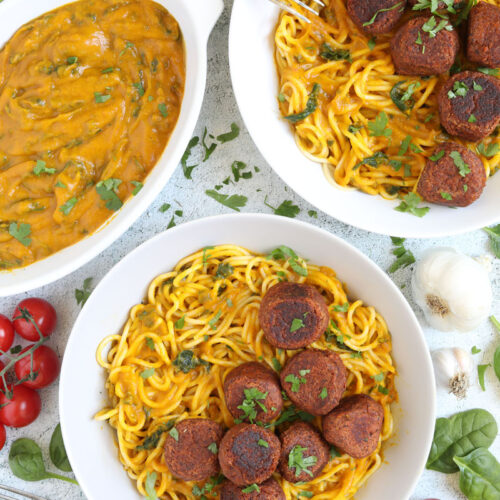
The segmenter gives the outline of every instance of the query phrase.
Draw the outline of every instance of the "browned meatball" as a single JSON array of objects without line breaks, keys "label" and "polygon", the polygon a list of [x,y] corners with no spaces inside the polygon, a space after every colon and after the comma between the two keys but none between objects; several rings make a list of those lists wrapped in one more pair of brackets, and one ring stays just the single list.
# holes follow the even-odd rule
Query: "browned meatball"
[{"label": "browned meatball", "polygon": [[165,443],[164,450],[165,462],[174,477],[187,481],[200,481],[219,473],[219,466],[217,452],[224,432],[221,425],[208,419],[186,419],[177,424],[168,434]]},{"label": "browned meatball", "polygon": [[284,349],[297,349],[305,347],[314,342],[325,332],[329,322],[328,308],[326,302],[317,289],[310,285],[290,282],[281,282],[270,288],[262,299],[259,315],[259,320],[266,339],[273,346]]},{"label": "browned meatball", "polygon": [[384,418],[384,413],[382,405],[370,397],[364,394],[358,394],[343,399],[337,408],[323,418],[323,435],[327,441],[337,447],[339,451],[346,453],[354,458],[364,458],[373,453],[377,448]]},{"label": "browned meatball", "polygon": [[401,17],[405,9],[406,4],[406,0],[347,0],[346,4],[348,13],[353,22],[357,25],[359,29],[367,33],[374,34],[379,34],[386,33],[392,30]]},{"label": "browned meatball", "polygon": [[307,482],[319,476],[329,460],[329,447],[315,428],[304,422],[298,422],[293,424],[285,431],[281,434],[280,438],[282,446],[279,468],[280,473],[287,481],[295,483],[302,481]]},{"label": "browned meatball", "polygon": [[339,402],[345,390],[347,377],[347,371],[339,355],[332,351],[310,349],[301,352],[289,360],[280,374],[281,384],[290,400],[299,408],[314,415],[324,415],[331,411]]},{"label": "browned meatball", "polygon": [[494,68],[500,66],[500,7],[486,2],[481,1],[471,9],[468,19],[468,27],[467,56],[470,61],[482,66],[490,67]]},{"label": "browned meatball", "polygon": [[254,491],[245,493],[241,490],[247,489],[244,487],[238,486],[227,480],[223,485],[220,494],[220,500],[286,500],[286,497],[281,487],[275,479],[271,478],[258,486],[258,489],[254,487]]},{"label": "browned meatball", "polygon": [[424,199],[430,202],[442,205],[463,207],[469,205],[479,198],[486,183],[486,175],[484,166],[480,158],[471,151],[458,143],[448,142],[440,145],[435,149],[432,156],[427,160],[418,182],[417,191]]},{"label": "browned meatball", "polygon": [[457,74],[450,78],[441,88],[438,95],[438,104],[441,123],[448,133],[472,141],[478,141],[492,133],[500,121],[500,80],[492,76],[479,72],[466,71]]},{"label": "browned meatball", "polygon": [[[406,75],[428,76],[443,73],[449,70],[453,64],[459,49],[459,39],[455,30],[441,29],[432,37],[423,29],[425,25],[435,22],[437,26],[442,20],[437,16],[420,16],[409,20],[397,31],[391,41],[391,53],[396,73]],[[447,23],[448,28],[452,26]]]},{"label": "browned meatball", "polygon": [[242,423],[230,429],[224,436],[220,444],[219,455],[219,462],[224,476],[239,487],[255,483],[260,484],[269,478],[277,468],[281,449],[280,442],[274,433],[257,425]]},{"label": "browned meatball", "polygon": [[235,419],[248,420],[252,423],[257,422],[268,423],[281,413],[283,406],[283,399],[281,393],[281,388],[278,375],[266,365],[256,362],[249,362],[238,366],[229,373],[224,382],[224,392],[227,408]]}]

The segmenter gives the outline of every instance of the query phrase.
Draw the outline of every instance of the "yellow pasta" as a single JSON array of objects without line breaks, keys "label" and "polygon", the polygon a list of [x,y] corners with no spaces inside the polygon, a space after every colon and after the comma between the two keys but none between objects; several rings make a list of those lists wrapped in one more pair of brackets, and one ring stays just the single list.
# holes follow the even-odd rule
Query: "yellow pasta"
[{"label": "yellow pasta", "polygon": [[[102,340],[97,350],[97,361],[106,370],[109,405],[96,415],[97,420],[107,421],[115,429],[119,457],[130,478],[136,482],[138,491],[144,495],[146,479],[153,477],[158,497],[164,499],[186,499],[199,498],[199,491],[216,481],[196,483],[177,480],[170,473],[163,458],[163,446],[168,428],[179,420],[196,417],[210,418],[229,428],[235,424],[226,407],[223,392],[223,381],[231,369],[247,361],[260,361],[276,369],[298,351],[276,350],[265,341],[258,319],[259,303],[267,290],[281,280],[309,283],[317,287],[328,303],[332,322],[329,332],[311,347],[323,349],[332,349],[340,355],[348,371],[347,394],[368,393],[383,405],[385,418],[379,448],[367,458],[355,459],[345,455],[332,458],[319,477],[306,484],[291,484],[276,475],[288,500],[297,498],[301,491],[313,493],[315,499],[348,499],[382,464],[382,445],[393,433],[393,422],[390,405],[397,397],[394,385],[395,368],[391,356],[391,339],[386,323],[373,307],[365,306],[361,300],[349,301],[346,290],[331,269],[299,261],[307,270],[307,276],[299,276],[287,261],[271,259],[234,245],[223,245],[203,249],[181,260],[172,271],[159,276],[150,283],[146,300],[132,308],[128,319],[120,334],[112,333]],[[199,365],[187,373],[179,369],[178,355],[191,350]],[[342,340],[350,350],[340,348]],[[218,484],[211,491],[218,492]]]},{"label": "yellow pasta", "polygon": [[[450,139],[440,126],[437,102],[437,88],[448,77],[444,75],[426,78],[395,75],[389,47],[393,33],[371,37],[361,32],[352,21],[346,11],[345,0],[323,0],[327,6],[321,13],[322,17],[310,16],[310,24],[287,12],[280,15],[275,34],[275,55],[280,84],[279,104],[282,115],[287,116],[304,111],[314,84],[320,84],[317,109],[306,118],[293,125],[297,145],[306,157],[321,164],[326,177],[332,184],[346,188],[356,188],[366,193],[392,199],[416,189],[417,182],[426,160],[437,144]],[[490,158],[479,153],[476,143],[451,138],[473,150],[481,159],[489,177],[500,167],[500,150]],[[404,112],[395,105],[389,93],[397,83],[403,94],[412,85],[413,95],[406,103],[408,109]],[[373,122],[382,111],[387,117],[390,134],[379,136],[370,135],[369,122]],[[329,60],[322,58],[325,44],[335,51],[343,51],[347,59]],[[485,148],[494,142],[500,146],[500,137],[497,131],[482,141]],[[370,164],[362,162],[375,155]],[[499,6],[500,0],[487,0]],[[412,141],[404,146],[405,139]]]}]

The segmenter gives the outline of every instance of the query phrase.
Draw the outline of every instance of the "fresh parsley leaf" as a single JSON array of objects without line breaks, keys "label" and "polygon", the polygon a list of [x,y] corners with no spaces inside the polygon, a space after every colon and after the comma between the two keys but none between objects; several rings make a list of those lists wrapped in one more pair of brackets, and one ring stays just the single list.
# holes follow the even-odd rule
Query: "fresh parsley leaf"
[{"label": "fresh parsley leaf", "polygon": [[91,289],[93,277],[89,277],[84,280],[83,284],[82,289],[75,289],[75,297],[77,304],[81,307],[83,307],[88,299],[90,295],[92,290]]},{"label": "fresh parsley leaf", "polygon": [[72,65],[78,62],[78,57],[74,56],[71,56],[67,58],[66,62],[68,65]]},{"label": "fresh parsley leaf", "polygon": [[68,200],[64,204],[60,206],[59,210],[65,215],[67,216],[71,212],[78,200],[76,197],[73,197]]},{"label": "fresh parsley leaf", "polygon": [[275,357],[273,357],[272,360],[272,362],[274,370],[278,372],[278,373],[281,372],[282,368],[281,364],[277,358]]},{"label": "fresh parsley leaf", "polygon": [[300,212],[300,208],[296,205],[295,206],[291,200],[285,200],[276,208],[270,205],[267,201],[267,195],[264,202],[266,206],[267,206],[273,210],[275,215],[279,215],[284,216],[291,218],[295,218]]},{"label": "fresh parsley leaf", "polygon": [[144,184],[138,181],[131,181],[131,183],[134,187],[132,193],[134,196],[138,194],[142,188]]},{"label": "fresh parsley leaf", "polygon": [[473,123],[477,122],[477,120],[474,114],[470,114],[469,119],[468,117],[468,121],[469,123]]},{"label": "fresh parsley leaf", "polygon": [[478,91],[484,90],[483,89],[483,87],[479,84],[477,82],[473,81],[473,90]]},{"label": "fresh parsley leaf", "polygon": [[485,143],[481,143],[477,146],[476,150],[477,148],[478,153],[488,158],[490,158],[496,155],[500,150],[500,145],[497,143],[490,143],[487,147],[483,144]]},{"label": "fresh parsley leaf", "polygon": [[403,267],[407,267],[415,262],[415,258],[412,252],[408,250],[404,247],[404,238],[396,238],[392,239],[394,245],[396,245],[392,252],[396,257],[396,259],[390,267],[388,271],[392,273]]},{"label": "fresh parsley leaf", "polygon": [[224,143],[229,142],[235,139],[239,136],[240,130],[240,129],[237,124],[233,122],[231,125],[231,131],[217,136],[217,140],[221,143]]},{"label": "fresh parsley leaf", "polygon": [[363,125],[361,125],[351,124],[350,126],[349,124],[348,131],[350,133],[355,134],[360,131],[363,127]]},{"label": "fresh parsley leaf", "polygon": [[348,60],[346,61],[352,62],[350,51],[345,49],[334,49],[327,43],[323,43],[321,47],[320,56],[324,59],[331,61]]},{"label": "fresh parsley leaf", "polygon": [[388,122],[388,118],[385,112],[380,112],[377,116],[374,121],[367,122],[367,126],[370,132],[370,135],[373,136],[390,137],[392,134],[392,130],[387,127]]},{"label": "fresh parsley leaf", "polygon": [[150,350],[155,351],[155,344],[152,338],[148,337],[145,338],[146,344],[147,346]]},{"label": "fresh parsley leaf", "polygon": [[319,395],[320,399],[325,400],[328,395],[328,391],[326,387],[323,387]]},{"label": "fresh parsley leaf", "polygon": [[269,448],[269,443],[263,439],[259,439],[258,441],[258,445],[265,448]]},{"label": "fresh parsley leaf", "polygon": [[209,369],[210,364],[204,360],[201,360],[197,358],[192,350],[185,350],[180,352],[173,362],[173,365],[184,373],[186,374],[197,367],[202,365]]},{"label": "fresh parsley leaf", "polygon": [[318,218],[318,214],[317,211],[313,210],[309,210],[308,213],[308,215],[312,218]]},{"label": "fresh parsley leaf", "polygon": [[177,329],[183,329],[185,324],[185,315],[182,316],[182,317],[177,320],[174,324],[174,327]]},{"label": "fresh parsley leaf", "polygon": [[429,211],[429,207],[420,207],[418,206],[422,200],[421,200],[420,196],[413,192],[410,192],[402,197],[401,203],[394,209],[401,212],[407,212],[418,217],[423,217]]},{"label": "fresh parsley leaf", "polygon": [[378,385],[377,388],[378,392],[382,393],[380,394],[388,395],[389,393],[389,389],[381,385]]},{"label": "fresh parsley leaf", "polygon": [[156,481],[157,477],[157,473],[155,472],[149,472],[149,470],[146,477],[145,486],[145,490],[147,495],[146,500],[156,500],[158,499],[155,488]]},{"label": "fresh parsley leaf", "polygon": [[108,101],[111,97],[111,95],[102,94],[101,92],[94,92],[94,98],[96,103],[104,103]]},{"label": "fresh parsley leaf", "polygon": [[433,155],[428,158],[433,161],[437,161],[441,159],[444,155],[445,154],[444,150],[441,150],[439,151]]},{"label": "fresh parsley leaf", "polygon": [[218,447],[216,442],[213,442],[207,447],[209,451],[216,455],[218,452]]},{"label": "fresh parsley leaf", "polygon": [[289,455],[288,460],[288,467],[291,469],[295,468],[295,476],[298,477],[304,472],[312,477],[313,473],[308,469],[317,463],[317,457],[313,455],[304,458],[304,452],[307,452],[307,448],[296,445],[292,450]]},{"label": "fresh parsley leaf", "polygon": [[28,246],[31,244],[31,240],[29,236],[31,233],[31,228],[30,224],[12,222],[9,226],[9,234],[17,240],[24,246]]},{"label": "fresh parsley leaf", "polygon": [[403,245],[406,239],[404,238],[398,237],[394,237],[390,236],[391,240],[394,245],[397,246]]},{"label": "fresh parsley leaf", "polygon": [[330,457],[331,459],[339,457],[342,455],[335,447],[336,446],[332,446],[334,445],[330,446]]},{"label": "fresh parsley leaf", "polygon": [[169,434],[174,440],[178,442],[179,440],[179,435],[178,431],[174,426],[169,432]]},{"label": "fresh parsley leaf", "polygon": [[248,200],[247,196],[237,195],[228,195],[220,193],[214,190],[206,190],[205,193],[210,197],[221,204],[238,212],[240,212],[240,208],[245,207]]},{"label": "fresh parsley leaf", "polygon": [[165,118],[168,116],[168,112],[166,104],[162,102],[158,104],[158,109],[163,118]]},{"label": "fresh parsley leaf", "polygon": [[477,354],[481,352],[481,349],[480,349],[475,346],[474,345],[471,349],[471,353],[473,354]]},{"label": "fresh parsley leaf", "polygon": [[144,379],[146,379],[154,375],[155,371],[155,369],[151,367],[151,368],[144,370],[140,373],[140,376]]},{"label": "fresh parsley leaf", "polygon": [[221,316],[221,312],[219,309],[215,315],[208,323],[213,331],[217,329],[216,324],[220,318]]},{"label": "fresh parsley leaf", "polygon": [[332,310],[336,312],[346,312],[349,310],[349,306],[348,302],[347,302],[342,305],[336,305],[332,306]]},{"label": "fresh parsley leaf", "polygon": [[317,101],[318,95],[321,88],[318,83],[314,83],[313,87],[308,99],[305,110],[299,113],[290,115],[284,118],[288,120],[292,123],[296,123],[303,120],[313,113],[316,109],[318,104]]},{"label": "fresh parsley leaf", "polygon": [[485,74],[495,76],[499,76],[500,72],[500,70],[497,68],[491,68],[481,67],[476,70]]},{"label": "fresh parsley leaf", "polygon": [[217,143],[213,143],[209,145],[207,145],[206,140],[208,134],[207,127],[205,127],[201,143],[204,149],[205,153],[205,155],[203,161],[204,162],[208,160],[215,150],[217,146]]},{"label": "fresh parsley leaf", "polygon": [[188,179],[192,179],[191,174],[193,169],[197,167],[199,164],[187,166],[187,162],[192,150],[195,146],[199,144],[199,136],[194,136],[190,141],[181,159],[181,163],[184,175]]},{"label": "fresh parsley leaf", "polygon": [[370,50],[373,50],[375,48],[376,44],[376,37],[372,36],[368,41],[367,43]]},{"label": "fresh parsley leaf", "polygon": [[400,88],[407,80],[402,80],[404,81],[397,82],[392,88],[390,92],[390,96],[395,105],[402,111],[405,112],[410,109],[410,110],[414,107],[415,102],[412,96],[416,89],[420,87],[420,82],[414,82],[409,84],[406,90]]},{"label": "fresh parsley leaf", "polygon": [[165,213],[171,206],[171,205],[167,203],[163,203],[159,209],[159,210],[161,213]]},{"label": "fresh parsley leaf", "polygon": [[36,176],[40,176],[43,172],[44,173],[51,175],[55,173],[56,172],[56,168],[50,168],[46,167],[46,162],[41,160],[37,160],[36,163],[35,167],[33,168],[33,172]]},{"label": "fresh parsley leaf", "polygon": [[448,201],[452,201],[452,197],[450,193],[443,191],[441,191],[440,194],[443,199]]},{"label": "fresh parsley leaf", "polygon": [[241,421],[247,420],[251,423],[254,423],[258,413],[257,406],[265,413],[267,413],[267,408],[262,402],[267,398],[268,392],[263,393],[258,389],[254,387],[250,388],[246,388],[243,390],[245,398],[242,402],[237,408],[242,411],[243,415]]},{"label": "fresh parsley leaf", "polygon": [[298,274],[302,276],[307,276],[308,274],[307,267],[299,263],[299,258],[295,252],[291,248],[284,245],[281,246],[273,250],[267,257],[268,259],[283,260],[287,260],[293,270]]},{"label": "fresh parsley leaf", "polygon": [[302,319],[300,318],[294,318],[293,320],[289,331],[292,333],[304,327],[305,325]]},{"label": "fresh parsley leaf", "polygon": [[[285,377],[285,382],[287,382],[291,384],[291,388],[290,390],[295,393],[299,392],[300,386],[302,384],[306,384],[307,382],[306,378],[303,376],[299,377],[293,374],[290,374]],[[309,370],[304,370],[304,372],[308,371]]]},{"label": "fresh parsley leaf", "polygon": [[55,185],[55,187],[57,187],[65,189],[68,187],[65,184],[60,181],[58,181]]},{"label": "fresh parsley leaf", "polygon": [[362,165],[368,165],[374,167],[378,167],[379,164],[384,163],[388,161],[388,157],[385,153],[381,151],[377,151],[374,155],[365,158],[353,166],[353,170],[355,170],[361,166]]},{"label": "fresh parsley leaf", "polygon": [[488,234],[490,246],[492,250],[496,257],[500,259],[500,223],[495,226],[482,228]]},{"label": "fresh parsley leaf", "polygon": [[229,277],[234,272],[234,268],[228,263],[220,263],[217,268],[215,276],[215,280],[225,279]]},{"label": "fresh parsley leaf", "polygon": [[255,492],[260,493],[260,487],[255,483],[242,489],[242,493],[250,493]]},{"label": "fresh parsley leaf", "polygon": [[471,172],[471,171],[467,163],[466,164],[462,157],[458,151],[453,151],[449,153],[449,155],[453,160],[456,167],[458,168],[460,176],[464,177]]},{"label": "fresh parsley leaf", "polygon": [[106,207],[110,210],[117,211],[122,207],[123,203],[118,196],[118,188],[122,181],[119,179],[109,178],[105,180],[98,182],[96,186],[96,190],[99,195],[103,201],[106,201]]}]

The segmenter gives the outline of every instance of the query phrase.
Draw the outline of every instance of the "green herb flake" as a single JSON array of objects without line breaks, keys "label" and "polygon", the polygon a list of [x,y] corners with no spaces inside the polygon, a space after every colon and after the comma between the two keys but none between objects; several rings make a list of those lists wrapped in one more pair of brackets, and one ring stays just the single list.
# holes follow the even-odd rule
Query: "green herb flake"
[{"label": "green herb flake", "polygon": [[213,442],[207,447],[209,451],[215,455],[218,453],[218,447],[216,442]]},{"label": "green herb flake", "polygon": [[302,319],[298,318],[294,318],[293,320],[289,331],[292,333],[304,327],[305,326]]},{"label": "green herb flake", "polygon": [[33,172],[36,176],[40,176],[43,172],[44,173],[51,175],[55,173],[56,172],[56,168],[50,168],[46,167],[46,162],[41,160],[37,160],[36,163],[35,167],[33,168]]},{"label": "green herb flake", "polygon": [[481,352],[481,349],[480,349],[475,346],[474,345],[471,349],[471,353],[473,354],[477,354]]},{"label": "green herb flake", "polygon": [[12,222],[9,226],[9,234],[21,243],[22,245],[27,246],[31,245],[31,240],[29,237],[31,233],[31,228],[30,224]]},{"label": "green herb flake", "polygon": [[325,399],[327,398],[328,394],[327,388],[325,387],[323,387],[319,395],[320,399],[324,400]]},{"label": "green herb flake", "polygon": [[282,368],[282,366],[278,359],[275,357],[273,357],[272,360],[272,362],[274,370],[278,372],[278,373],[281,372]]},{"label": "green herb flake", "polygon": [[404,6],[405,2],[400,2],[388,8],[384,8],[377,10],[370,20],[364,23],[363,22],[363,27],[369,26],[370,25],[374,23],[378,15],[384,12],[386,12],[394,10],[402,6],[401,11],[404,10]]},{"label": "green herb flake", "polygon": [[96,103],[98,104],[107,102],[111,97],[111,95],[104,94],[100,92],[94,92],[94,98]]},{"label": "green herb flake", "polygon": [[145,486],[145,490],[147,495],[146,500],[156,500],[158,499],[155,488],[156,481],[157,477],[157,473],[155,472],[149,472],[149,470],[146,477]]},{"label": "green herb flake", "polygon": [[323,43],[320,52],[320,56],[324,59],[330,61],[337,61],[344,60],[352,62],[350,51],[345,49],[334,49],[327,43]]},{"label": "green herb flake", "polygon": [[388,118],[385,112],[380,112],[377,116],[374,121],[371,121],[366,124],[368,128],[371,136],[381,137],[385,137],[389,138],[392,134],[392,130],[387,127],[388,122]]},{"label": "green herb flake", "polygon": [[306,384],[307,382],[306,377],[305,379],[305,374],[300,377],[297,376],[293,374],[290,374],[286,376],[285,381],[291,384],[291,388],[290,390],[295,393],[298,393],[300,389],[300,385],[302,384]]},{"label": "green herb flake", "polygon": [[154,368],[150,368],[141,372],[140,375],[143,379],[147,379],[155,374],[155,369]]},{"label": "green herb flake", "polygon": [[347,301],[346,303],[345,303],[341,305],[336,305],[332,306],[332,310],[336,312],[347,312],[349,309],[349,305]]},{"label": "green herb flake", "polygon": [[239,136],[240,130],[240,129],[237,124],[233,122],[231,125],[231,129],[229,132],[218,135],[216,139],[221,143],[224,143],[229,142],[235,139]]},{"label": "green herb flake", "polygon": [[295,206],[291,200],[285,200],[276,208],[270,205],[267,201],[267,195],[264,202],[266,206],[267,206],[273,210],[275,215],[286,216],[284,217],[294,218],[300,213],[300,209],[296,204]]},{"label": "green herb flake", "polygon": [[466,164],[462,157],[458,151],[453,151],[449,153],[449,155],[453,160],[456,167],[458,168],[460,176],[464,177],[471,172],[471,171],[467,163]]},{"label": "green herb flake", "polygon": [[214,190],[206,190],[205,193],[219,203],[240,213],[240,208],[245,207],[248,200],[247,196],[237,195],[228,195],[220,193]]},{"label": "green herb flake", "polygon": [[265,448],[269,448],[269,443],[266,441],[262,439],[259,439],[258,441],[258,445]]},{"label": "green herb flake", "polygon": [[478,378],[479,383],[482,390],[484,391],[486,390],[485,385],[485,375],[487,368],[491,366],[490,364],[481,364],[477,366]]},{"label": "green herb flake", "polygon": [[110,178],[106,179],[106,180],[98,182],[96,186],[96,190],[99,195],[103,201],[106,201],[106,208],[113,211],[117,211],[122,207],[123,203],[118,196],[118,188],[122,181],[120,179]]},{"label": "green herb flake", "polygon": [[500,146],[498,143],[494,143],[492,142],[486,147],[483,142],[479,144],[476,149],[477,149],[478,153],[488,158],[490,158],[494,156],[498,153],[500,152]]},{"label": "green herb flake", "polygon": [[468,119],[469,124],[470,123],[474,123],[478,121],[477,120],[474,114],[471,114]]},{"label": "green herb flake", "polygon": [[248,486],[242,489],[242,493],[250,493],[255,492],[260,493],[260,487],[255,483],[253,484]]},{"label": "green herb flake", "polygon": [[441,191],[440,194],[443,199],[448,201],[452,201],[452,195],[450,193],[443,191]]},{"label": "green herb flake", "polygon": [[485,74],[495,76],[499,76],[500,74],[500,70],[497,68],[492,68],[480,67],[482,68],[477,68],[477,71],[481,72]]},{"label": "green herb flake", "polygon": [[185,324],[185,315],[184,315],[176,321],[174,325],[175,328],[178,329],[183,329]]},{"label": "green herb flake", "polygon": [[284,117],[292,123],[296,123],[303,120],[313,113],[316,109],[318,104],[317,100],[319,92],[321,88],[318,83],[314,83],[313,87],[308,99],[305,110],[299,113],[290,115]]},{"label": "green herb flake", "polygon": [[164,212],[168,211],[171,206],[170,204],[166,203],[165,203],[160,206],[159,211],[162,213],[166,213]]},{"label": "green herb flake", "polygon": [[296,445],[292,450],[289,455],[288,460],[288,467],[291,469],[295,469],[295,476],[298,477],[304,472],[313,478],[313,473],[308,469],[317,463],[317,457],[313,455],[306,457],[304,456],[304,452],[307,452],[307,448]]},{"label": "green herb flake", "polygon": [[429,207],[420,207],[418,206],[422,201],[419,195],[413,192],[410,192],[402,197],[402,202],[394,209],[401,212],[405,212],[409,213],[418,217],[422,217],[426,215],[429,211]]},{"label": "green herb flake", "polygon": [[[495,226],[482,228],[488,235],[491,249],[497,258],[500,258],[500,223]],[[494,317],[492,315],[492,321],[495,323]]]},{"label": "green herb flake", "polygon": [[94,278],[90,277],[84,280],[83,284],[82,289],[75,289],[75,297],[77,304],[81,307],[83,307],[88,299],[91,293],[91,288],[93,279]]},{"label": "green herb flake", "polygon": [[143,186],[143,183],[142,183],[138,181],[131,181],[131,183],[134,187],[132,194],[135,196],[139,193]]},{"label": "green herb flake", "polygon": [[199,136],[194,136],[189,142],[187,147],[181,159],[181,163],[184,175],[188,179],[192,179],[191,175],[193,169],[197,167],[200,164],[191,165],[187,165],[187,162],[191,154],[192,149],[199,144]]},{"label": "green herb flake", "polygon": [[437,161],[441,159],[445,154],[444,150],[441,150],[439,151],[433,155],[428,158],[433,161]]},{"label": "green herb flake", "polygon": [[368,47],[371,51],[375,48],[376,44],[376,37],[372,36],[368,41],[367,43]]},{"label": "green herb flake", "polygon": [[177,442],[179,441],[179,435],[178,430],[174,427],[169,431],[169,435]]},{"label": "green herb flake", "polygon": [[168,116],[168,112],[167,107],[165,103],[159,103],[158,105],[158,109],[161,115],[165,118]]}]

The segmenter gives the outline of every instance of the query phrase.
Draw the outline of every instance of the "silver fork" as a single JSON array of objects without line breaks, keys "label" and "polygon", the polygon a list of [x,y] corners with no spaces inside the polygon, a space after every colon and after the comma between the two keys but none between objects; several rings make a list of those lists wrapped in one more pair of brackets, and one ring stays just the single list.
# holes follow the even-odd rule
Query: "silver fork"
[{"label": "silver fork", "polygon": [[[288,4],[286,0],[268,0],[282,9],[298,17],[308,23],[312,22],[308,18],[300,13],[295,9]],[[293,4],[294,3],[298,5],[315,15],[318,13],[310,6],[300,0],[293,0]],[[325,5],[322,0],[312,0],[313,2],[322,7],[326,6]]]},{"label": "silver fork", "polygon": [[[0,485],[0,490],[4,490],[19,495],[24,498],[31,500],[46,500],[46,499],[37,495],[25,492],[12,487],[7,486],[3,485]],[[13,497],[5,495],[0,491],[0,499],[3,500],[17,500],[13,498]]]}]

